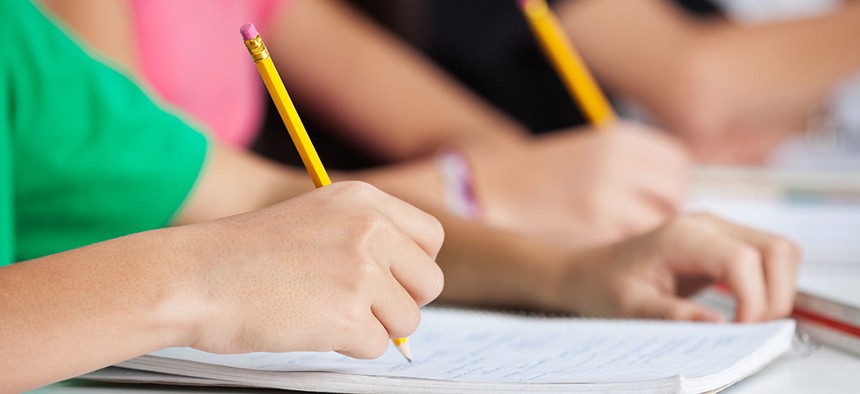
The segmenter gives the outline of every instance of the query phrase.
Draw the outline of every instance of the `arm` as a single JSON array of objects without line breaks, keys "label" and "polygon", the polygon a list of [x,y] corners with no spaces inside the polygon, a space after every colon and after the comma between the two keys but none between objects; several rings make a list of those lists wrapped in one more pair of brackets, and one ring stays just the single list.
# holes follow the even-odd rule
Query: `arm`
[{"label": "arm", "polygon": [[[611,133],[561,133],[547,138],[518,140],[516,144],[508,144],[518,132],[505,132],[512,123],[469,94],[417,55],[337,1],[300,1],[282,9],[276,19],[278,28],[267,36],[279,66],[296,94],[306,94],[330,118],[367,136],[375,145],[414,156],[448,145],[461,145],[475,172],[475,187],[488,224],[569,243],[583,244],[605,241],[651,229],[676,212],[683,200],[689,159],[675,142],[652,133],[629,132]],[[217,172],[223,176],[197,185],[195,194],[203,197],[174,219],[174,223],[191,223],[255,209],[309,190],[303,170],[286,170],[233,150],[214,148],[211,155],[227,157],[209,163],[230,163]],[[436,164],[432,159],[350,176],[365,180],[422,206],[442,207],[442,189]],[[636,127],[618,126],[622,130]]]},{"label": "arm", "polygon": [[[610,132],[581,131],[557,133],[523,142],[518,150],[504,152],[492,147],[473,147],[464,153],[473,176],[474,190],[480,206],[480,215],[475,219],[486,225],[571,246],[597,245],[650,231],[678,213],[685,201],[692,160],[679,142],[664,133],[633,123],[617,122]],[[341,179],[353,177],[373,184],[425,209],[445,211],[444,186],[438,163],[433,160],[421,160],[350,174],[336,174]]]},{"label": "arm", "polygon": [[439,256],[439,263],[446,275],[446,285],[439,300],[450,302],[577,313],[585,316],[710,321],[722,321],[718,314],[685,298],[712,283],[725,283],[732,291],[739,306],[735,318],[741,322],[761,321],[789,315],[793,305],[795,281],[800,257],[797,247],[785,239],[738,226],[708,215],[679,217],[648,233],[605,246],[574,251],[558,245],[497,230],[474,231],[472,223],[439,216],[446,224],[447,240]]},{"label": "arm", "polygon": [[8,323],[0,333],[0,378],[5,390],[22,391],[70,377],[169,346],[189,346],[216,353],[307,351],[337,351],[357,358],[379,357],[388,347],[388,338],[408,336],[417,328],[420,307],[440,294],[443,276],[433,261],[442,241],[442,229],[434,218],[367,185],[349,183],[332,185],[268,209],[215,222],[142,233],[0,268],[0,320]]},{"label": "arm", "polygon": [[179,225],[196,223],[247,212],[269,206],[313,190],[313,184],[304,170],[279,165],[255,155],[227,146],[212,142],[206,162],[206,175],[200,178],[181,209],[173,219],[171,224]]},{"label": "arm", "polygon": [[131,4],[126,0],[84,0],[80,1],[48,0],[41,0],[42,4],[60,19],[64,21],[69,28],[82,38],[97,52],[109,59],[122,68],[136,74],[140,72],[141,66],[137,48]]},{"label": "arm", "polygon": [[[760,145],[741,154],[749,156],[765,148],[782,132],[802,130],[810,113],[820,107],[834,86],[860,69],[860,6],[853,1],[831,15],[803,20],[747,26],[730,23],[722,20],[704,21],[695,20],[661,0],[631,1],[609,0],[605,1],[566,1],[559,9],[564,24],[598,76],[610,89],[633,98],[646,107],[650,113],[671,130],[685,136],[700,148],[749,135],[760,138],[751,142]],[[729,148],[743,149],[743,143],[737,143]],[[624,29],[609,28],[623,24]]]},{"label": "arm", "polygon": [[275,19],[273,31],[267,33],[267,43],[279,68],[284,75],[289,90],[305,100],[313,111],[324,112],[329,120],[342,129],[351,131],[349,137],[383,157],[396,160],[426,154],[444,146],[470,144],[496,144],[523,135],[523,128],[462,87],[418,54],[338,0],[301,0],[283,10]]}]

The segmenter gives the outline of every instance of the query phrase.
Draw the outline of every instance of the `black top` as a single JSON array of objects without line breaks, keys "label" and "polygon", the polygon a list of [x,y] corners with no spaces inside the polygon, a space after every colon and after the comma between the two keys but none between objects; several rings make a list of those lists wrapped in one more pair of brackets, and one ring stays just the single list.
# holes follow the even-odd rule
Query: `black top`
[{"label": "black top", "polygon": [[[582,125],[585,119],[536,43],[515,0],[352,0],[352,3],[398,35],[422,51],[450,73],[454,77],[493,104],[537,133]],[[338,143],[326,129],[310,115],[303,113],[309,130],[315,130],[314,139],[322,157],[333,167],[348,168],[379,163],[377,159],[356,152],[347,145]],[[708,0],[674,0],[695,15],[713,15],[718,11]],[[268,154],[266,147],[278,146],[281,151],[273,156],[291,152],[291,145],[284,146],[284,135],[271,136],[269,131],[256,146]],[[270,124],[277,134],[284,134],[276,111],[270,109]],[[297,156],[291,154],[295,163]]]},{"label": "black top", "polygon": [[[427,30],[424,43],[417,43],[425,52],[462,82],[473,89],[495,105],[523,123],[536,133],[585,124],[585,119],[540,49],[514,0],[432,0],[430,10],[425,14],[428,22],[423,25]],[[712,15],[718,10],[706,0],[678,0],[681,6],[697,15]]]}]

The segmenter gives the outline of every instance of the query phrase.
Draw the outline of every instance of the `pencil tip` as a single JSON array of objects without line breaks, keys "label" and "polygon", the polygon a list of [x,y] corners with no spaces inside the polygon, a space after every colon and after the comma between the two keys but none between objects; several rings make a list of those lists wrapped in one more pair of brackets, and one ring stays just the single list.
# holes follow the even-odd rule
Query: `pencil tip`
[{"label": "pencil tip", "polygon": [[408,342],[404,339],[395,341],[397,350],[403,355],[405,359],[412,363],[412,352]]}]

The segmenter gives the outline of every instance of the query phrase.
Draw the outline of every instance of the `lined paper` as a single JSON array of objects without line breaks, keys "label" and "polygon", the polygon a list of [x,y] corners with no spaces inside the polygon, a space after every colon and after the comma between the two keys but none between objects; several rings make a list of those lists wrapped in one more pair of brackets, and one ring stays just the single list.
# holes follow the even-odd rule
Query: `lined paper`
[{"label": "lined paper", "polygon": [[793,321],[785,320],[759,324],[738,325],[647,321],[617,321],[561,318],[537,318],[512,315],[431,308],[423,311],[420,329],[409,339],[416,356],[412,364],[405,362],[392,346],[384,356],[376,360],[356,360],[333,353],[293,353],[283,354],[257,353],[241,355],[216,355],[185,348],[173,348],[155,352],[152,356],[253,370],[306,372],[319,371],[358,375],[467,382],[514,383],[602,383],[647,381],[682,376],[688,378],[703,377],[720,374],[765,347],[789,343],[794,329]]}]

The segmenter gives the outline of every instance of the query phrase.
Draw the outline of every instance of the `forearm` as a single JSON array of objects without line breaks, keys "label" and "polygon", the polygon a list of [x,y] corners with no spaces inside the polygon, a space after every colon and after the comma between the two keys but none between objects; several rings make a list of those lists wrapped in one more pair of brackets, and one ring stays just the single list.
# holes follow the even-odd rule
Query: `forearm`
[{"label": "forearm", "polygon": [[354,141],[389,159],[409,158],[433,151],[441,146],[475,142],[494,143],[509,138],[518,138],[523,132],[523,128],[458,84],[424,58],[341,2],[312,0],[297,2],[283,11],[274,25],[278,27],[269,34],[270,48],[290,90],[342,130],[347,130]]},{"label": "forearm", "polygon": [[249,153],[212,142],[205,165],[192,192],[174,219],[173,224],[180,225],[206,221],[259,209],[288,199],[313,189],[313,185],[305,170],[279,165]]},{"label": "forearm", "polygon": [[723,109],[724,113],[736,119],[764,118],[783,119],[799,113],[804,120],[811,110],[819,109],[837,84],[860,70],[860,7],[855,3],[829,15],[802,20],[758,25],[725,24],[705,29],[699,41],[699,49],[691,53],[694,70],[698,73],[704,93],[715,98],[714,104]]},{"label": "forearm", "polygon": [[194,332],[191,287],[182,280],[191,274],[187,258],[174,252],[182,248],[170,246],[176,242],[168,233],[171,229],[139,234],[5,267],[0,270],[0,320],[6,323],[0,331],[0,348],[4,349],[0,362],[0,378],[5,390],[22,391],[116,363],[164,347],[188,345]]},{"label": "forearm", "polygon": [[571,253],[563,246],[488,227],[484,225],[443,214],[437,215],[445,227],[446,239],[437,261],[445,274],[445,287],[439,299],[451,303],[536,309],[544,310],[553,309],[560,305],[558,298],[562,291],[561,274],[565,266],[565,261]]},{"label": "forearm", "polygon": [[[835,84],[860,69],[860,54],[856,49],[860,44],[860,19],[857,2],[838,12],[824,17],[789,22],[747,26],[737,25],[721,21],[698,21],[660,0],[636,1],[601,1],[568,1],[558,8],[570,34],[599,77],[611,90],[634,98],[670,129],[686,131],[690,129],[719,129],[751,121],[784,122],[796,120],[798,112],[804,117],[811,107],[821,104]],[[608,29],[621,23],[626,29]]]}]

